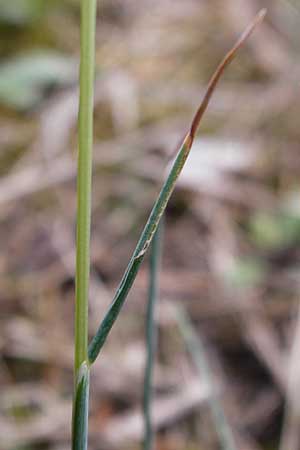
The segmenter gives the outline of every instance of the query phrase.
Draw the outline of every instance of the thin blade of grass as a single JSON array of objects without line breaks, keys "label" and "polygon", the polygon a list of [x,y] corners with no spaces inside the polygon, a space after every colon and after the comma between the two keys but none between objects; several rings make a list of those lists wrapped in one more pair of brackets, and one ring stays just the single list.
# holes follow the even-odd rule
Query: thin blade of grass
[{"label": "thin blade of grass", "polygon": [[89,368],[86,363],[83,363],[78,372],[78,378],[75,387],[75,391],[73,407],[72,434],[72,450],[83,450],[87,448],[88,432],[88,416],[89,394]]},{"label": "thin blade of grass", "polygon": [[209,83],[203,100],[193,119],[192,124],[179,149],[169,174],[160,192],[147,222],[121,281],[111,305],[106,314],[89,346],[88,355],[90,364],[94,362],[98,355],[113,325],[119,314],[137,274],[146,252],[150,244],[176,183],[191,149],[194,139],[202,118],[218,82],[225,69],[234,58],[238,50],[244,43],[251,34],[255,28],[263,19],[266,13],[265,9],[260,11],[251,24],[248,26],[232,48],[226,55],[214,73]]},{"label": "thin blade of grass", "polygon": [[205,349],[200,336],[196,332],[189,316],[185,308],[181,305],[177,305],[176,310],[176,318],[187,348],[195,364],[202,382],[209,387],[209,395],[208,400],[211,411],[212,418],[214,422],[220,445],[223,450],[237,450],[232,430],[229,425],[220,400],[213,382],[212,372],[209,365]]},{"label": "thin blade of grass", "polygon": [[164,220],[162,219],[155,233],[151,246],[150,267],[150,276],[148,294],[148,300],[146,318],[146,341],[147,353],[143,389],[143,406],[144,428],[144,441],[143,446],[144,450],[150,450],[153,448],[154,440],[154,433],[151,414],[151,410],[153,393],[153,373],[157,341],[157,326],[155,320],[155,309],[158,299],[160,263],[162,250],[162,242],[163,226]]}]

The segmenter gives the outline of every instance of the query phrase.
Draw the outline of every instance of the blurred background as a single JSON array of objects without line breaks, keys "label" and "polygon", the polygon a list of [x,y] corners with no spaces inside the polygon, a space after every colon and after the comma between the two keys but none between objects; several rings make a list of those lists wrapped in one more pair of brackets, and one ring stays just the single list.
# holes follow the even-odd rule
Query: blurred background
[{"label": "blurred background", "polygon": [[[300,398],[300,330],[299,307],[300,257],[300,143],[299,48],[300,2],[293,0],[104,0],[99,1],[97,32],[91,286],[90,295],[90,331],[92,335],[111,300],[164,177],[165,170],[196,109],[213,70],[240,33],[261,7],[268,7],[268,15],[225,74],[204,119],[198,139],[167,210],[158,312],[159,343],[155,373],[155,396],[153,405],[158,450],[219,449],[216,427],[210,413],[212,391],[223,408],[240,450],[299,450]],[[1,403],[0,408],[0,450],[65,450],[70,448],[71,401],[73,385],[74,246],[76,207],[76,172],[79,39],[79,0],[0,0],[0,352]],[[141,398],[145,358],[144,327],[148,280],[146,259],[120,317],[92,371],[90,415],[90,450],[139,449],[142,439]],[[194,333],[211,372],[208,377],[198,372],[195,355],[189,351],[182,321],[178,320],[178,306],[183,306],[190,320],[185,325]]]}]

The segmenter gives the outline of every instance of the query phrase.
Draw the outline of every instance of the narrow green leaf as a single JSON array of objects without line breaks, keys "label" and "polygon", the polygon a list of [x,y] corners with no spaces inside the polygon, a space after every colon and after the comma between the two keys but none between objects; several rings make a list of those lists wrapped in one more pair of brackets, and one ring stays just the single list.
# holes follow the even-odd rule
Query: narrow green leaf
[{"label": "narrow green leaf", "polygon": [[180,147],[168,177],[165,182],[155,203],[147,223],[144,229],[118,288],[112,303],[89,346],[88,354],[89,362],[93,363],[97,357],[111,329],[119,314],[137,274],[146,252],[150,244],[171,195],[174,189],[177,180],[188,156],[201,121],[202,117],[206,110],[212,95],[221,76],[228,64],[232,61],[238,50],[253,31],[256,26],[262,21],[267,11],[263,10],[257,15],[219,65],[212,77],[209,83],[203,100],[193,119],[190,129],[183,141]]},{"label": "narrow green leaf", "polygon": [[100,351],[122,307],[130,289],[136,277],[137,273],[156,230],[161,217],[165,209],[169,199],[174,189],[176,181],[188,156],[190,150],[189,139],[186,138],[179,151],[169,175],[156,201],[149,218],[127,268],[111,305],[90,345],[88,354],[90,363],[94,362]]},{"label": "narrow green leaf", "polygon": [[72,450],[87,450],[88,430],[88,416],[89,394],[89,368],[87,364],[83,363],[80,368],[78,372],[78,378],[75,387],[75,391],[73,409],[73,420],[72,424],[73,428],[72,433]]}]

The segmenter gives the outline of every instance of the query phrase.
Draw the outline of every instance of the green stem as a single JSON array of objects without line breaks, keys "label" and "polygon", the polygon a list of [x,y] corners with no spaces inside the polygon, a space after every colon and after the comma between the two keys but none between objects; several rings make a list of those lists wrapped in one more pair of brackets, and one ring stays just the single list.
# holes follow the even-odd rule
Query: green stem
[{"label": "green stem", "polygon": [[159,272],[163,226],[163,219],[158,227],[153,239],[150,258],[150,278],[148,296],[148,301],[146,317],[146,335],[147,355],[144,379],[143,403],[144,425],[145,429],[144,442],[144,450],[150,450],[153,448],[154,434],[151,416],[151,409],[153,393],[153,378],[154,362],[156,350],[157,334],[157,329],[155,321],[155,309],[158,297],[159,281]]},{"label": "green stem", "polygon": [[95,38],[96,16],[96,0],[81,0],[81,40],[80,73],[80,93],[79,116],[79,147],[78,164],[77,213],[77,238],[76,271],[76,297],[75,320],[75,373],[77,377],[79,368],[83,362],[87,360],[88,330],[88,303],[89,283],[90,261],[90,233],[91,211],[91,193],[93,130],[93,108],[94,86],[95,60]]},{"label": "green stem", "polygon": [[94,92],[95,62],[96,7],[96,0],[81,0],[81,31],[80,40],[81,44],[80,61],[80,82],[79,121],[79,142],[78,165],[77,196],[77,228],[76,251],[76,282],[75,305],[75,346],[74,369],[75,381],[73,407],[72,436],[72,450],[87,450],[88,423],[89,382],[88,345],[88,309],[90,262],[90,240],[91,206],[92,159],[93,137],[93,114]]}]

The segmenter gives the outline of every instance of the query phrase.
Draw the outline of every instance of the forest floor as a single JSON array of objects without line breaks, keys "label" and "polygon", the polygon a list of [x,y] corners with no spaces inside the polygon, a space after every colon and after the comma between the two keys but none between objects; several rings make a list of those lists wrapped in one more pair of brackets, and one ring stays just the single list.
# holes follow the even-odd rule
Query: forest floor
[{"label": "forest floor", "polygon": [[[221,58],[261,7],[268,7],[268,17],[242,49],[220,83],[204,120],[189,161],[167,209],[157,322],[159,330],[153,410],[158,450],[220,449],[215,425],[210,412],[212,401],[217,396],[240,450],[300,450],[298,425],[300,368],[298,354],[300,326],[299,305],[300,262],[300,158],[299,32],[300,12],[295,2],[250,0],[168,1],[103,0],[99,10],[97,33],[97,59],[90,308],[90,332],[92,336],[113,295],[159,189],[174,149],[188,128],[209,79]],[[77,72],[79,57],[79,6],[77,1],[44,2],[24,0],[24,8],[16,9],[16,0],[0,7],[0,299],[1,303],[0,376],[1,391],[0,422],[0,450],[65,450],[69,448],[73,373],[73,328],[76,195],[76,164]],[[144,336],[149,264],[145,261],[120,318],[91,374],[90,450],[139,449],[143,434],[141,404],[145,349]],[[183,305],[189,317],[188,327],[197,335],[212,374],[199,376],[193,353],[188,352],[186,338],[179,313]]]}]

